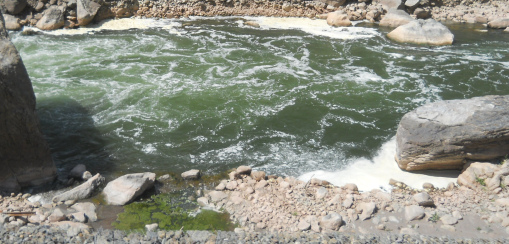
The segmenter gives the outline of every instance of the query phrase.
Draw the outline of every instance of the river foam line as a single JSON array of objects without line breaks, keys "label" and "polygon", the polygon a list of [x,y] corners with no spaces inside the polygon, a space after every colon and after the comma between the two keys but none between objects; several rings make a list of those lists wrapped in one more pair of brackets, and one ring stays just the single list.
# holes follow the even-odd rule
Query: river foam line
[{"label": "river foam line", "polygon": [[300,176],[299,180],[308,181],[313,178],[325,180],[336,186],[342,186],[348,183],[355,183],[358,187],[359,191],[369,191],[375,189],[382,189],[388,191],[392,188],[389,184],[389,180],[392,179],[402,182],[415,189],[421,189],[424,182],[432,183],[435,187],[444,188],[451,182],[456,182],[459,171],[432,171],[410,172],[401,170],[398,166],[394,158],[396,151],[396,140],[395,137],[383,144],[378,154],[372,160],[364,159],[359,159],[347,164],[348,165],[344,170],[333,172],[319,170],[306,173]]}]

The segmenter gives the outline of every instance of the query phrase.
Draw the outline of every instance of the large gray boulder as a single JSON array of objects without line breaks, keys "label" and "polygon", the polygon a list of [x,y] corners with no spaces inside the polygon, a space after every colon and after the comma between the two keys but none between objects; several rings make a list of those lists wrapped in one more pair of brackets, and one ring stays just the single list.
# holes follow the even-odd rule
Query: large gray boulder
[{"label": "large gray boulder", "polygon": [[43,17],[37,22],[36,27],[42,30],[51,30],[58,29],[64,26],[65,23],[64,18],[65,6],[51,6],[51,7],[44,11],[43,13]]},{"label": "large gray boulder", "polygon": [[27,3],[27,1],[25,0],[3,0],[3,4],[5,8],[6,11],[11,14],[17,14],[21,12],[26,7]]},{"label": "large gray boulder", "polygon": [[155,173],[144,172],[146,173],[142,173],[130,174],[122,176],[108,183],[104,189],[103,194],[107,203],[111,205],[123,205],[133,200],[140,195],[146,190],[154,185],[155,177]]},{"label": "large gray boulder", "polygon": [[94,18],[98,11],[101,6],[100,4],[91,0],[77,0],[77,17],[78,23],[80,26],[84,26],[90,23]]},{"label": "large gray boulder", "polygon": [[56,175],[56,168],[50,154],[49,146],[45,140],[39,128],[39,121],[36,112],[36,102],[34,93],[30,79],[19,54],[15,47],[11,42],[6,31],[2,14],[0,14],[0,126],[0,191],[15,192],[20,190],[24,186],[40,185],[52,181]]},{"label": "large gray boulder", "polygon": [[400,168],[406,170],[445,169],[462,169],[467,160],[473,160],[486,161],[495,159],[509,154],[509,96],[486,96],[469,99],[441,101],[424,105],[404,115],[398,127],[396,135],[397,145],[395,158]]},{"label": "large gray boulder", "polygon": [[103,184],[105,179],[100,174],[96,174],[96,175],[88,180],[84,183],[68,191],[62,193],[56,196],[52,199],[53,202],[57,202],[69,200],[80,200],[85,199],[91,197],[98,187]]},{"label": "large gray boulder", "polygon": [[400,26],[388,34],[387,37],[395,41],[405,43],[409,43],[423,45],[451,45],[454,40],[454,36],[447,27],[440,23],[432,19],[422,20],[421,19],[412,21],[407,24]]},{"label": "large gray boulder", "polygon": [[407,24],[415,20],[409,15],[409,14],[402,10],[392,9],[388,11],[388,12],[381,20],[379,24],[380,26],[397,27]]},{"label": "large gray boulder", "polygon": [[488,27],[493,28],[500,29],[504,29],[508,27],[509,27],[509,18],[504,18],[500,19],[496,19],[488,23]]}]

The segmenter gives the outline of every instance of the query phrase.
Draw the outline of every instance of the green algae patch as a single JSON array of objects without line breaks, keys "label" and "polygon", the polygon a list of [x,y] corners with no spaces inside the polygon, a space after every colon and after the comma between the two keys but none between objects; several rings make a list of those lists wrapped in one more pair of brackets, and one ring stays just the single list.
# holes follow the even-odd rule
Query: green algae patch
[{"label": "green algae patch", "polygon": [[220,213],[210,210],[201,210],[196,213],[193,209],[197,209],[198,205],[194,202],[184,199],[177,194],[162,194],[156,195],[145,201],[132,203],[124,206],[124,212],[119,214],[117,220],[112,224],[116,229],[125,230],[139,230],[144,231],[146,224],[158,223],[160,229],[169,230],[221,230],[230,231],[234,229],[234,224],[230,221],[228,213]]}]

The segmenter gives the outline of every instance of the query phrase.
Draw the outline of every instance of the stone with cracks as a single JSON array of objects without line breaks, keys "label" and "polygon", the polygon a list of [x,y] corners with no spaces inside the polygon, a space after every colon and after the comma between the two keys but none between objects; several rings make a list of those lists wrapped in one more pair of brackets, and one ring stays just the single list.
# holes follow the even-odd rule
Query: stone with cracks
[{"label": "stone with cracks", "polygon": [[112,205],[123,205],[133,200],[137,197],[141,195],[146,189],[153,187],[155,179],[155,173],[146,172],[142,173],[130,174],[122,176],[108,183],[104,189],[103,193],[106,203]]},{"label": "stone with cracks", "polygon": [[461,169],[466,160],[479,160],[486,161],[496,159],[509,154],[509,96],[486,96],[463,100],[440,101],[422,106],[404,116],[399,125],[396,136],[397,143],[396,154],[396,160],[400,168],[406,170],[439,169]]},{"label": "stone with cracks", "polygon": [[342,216],[337,213],[332,213],[322,217],[320,221],[320,225],[323,229],[328,230],[337,230],[341,227],[342,223]]},{"label": "stone with cracks", "polygon": [[53,30],[58,29],[64,26],[65,23],[64,18],[65,6],[51,6],[50,8],[46,9],[43,13],[43,17],[37,22],[36,27],[42,30]]},{"label": "stone with cracks", "polygon": [[94,18],[98,11],[101,6],[100,4],[91,0],[77,0],[76,5],[77,3],[77,17],[78,23],[80,26],[84,26],[90,23]]},{"label": "stone with cracks", "polygon": [[31,82],[27,72],[19,54],[15,47],[10,40],[6,31],[3,17],[0,13],[0,125],[0,178],[0,191],[15,192],[19,191],[21,187],[39,185],[53,181],[56,175],[56,168],[50,154],[49,146],[43,137],[39,127],[39,121],[35,111],[36,107],[36,101]]},{"label": "stone with cracks", "polygon": [[454,36],[447,27],[440,23],[432,19],[424,20],[420,19],[412,21],[407,24],[400,26],[388,34],[387,33],[387,37],[395,41],[405,43],[409,43],[423,45],[451,45],[454,40]]},{"label": "stone with cracks", "polygon": [[103,184],[105,179],[100,174],[96,174],[96,175],[88,180],[84,183],[70,190],[60,194],[56,196],[52,199],[53,202],[57,202],[71,200],[80,200],[88,198],[92,196],[92,195],[99,186]]}]

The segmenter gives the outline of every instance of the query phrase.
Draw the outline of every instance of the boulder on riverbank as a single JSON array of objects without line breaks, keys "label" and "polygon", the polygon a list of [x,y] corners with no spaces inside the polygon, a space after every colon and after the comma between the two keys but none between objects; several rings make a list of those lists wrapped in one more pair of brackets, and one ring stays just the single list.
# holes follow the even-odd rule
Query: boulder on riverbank
[{"label": "boulder on riverbank", "polygon": [[52,199],[53,202],[57,202],[71,200],[80,200],[85,199],[91,197],[94,191],[102,184],[103,184],[105,179],[99,174],[97,174],[84,183],[70,190],[60,194],[56,196]]},{"label": "boulder on riverbank", "polygon": [[77,0],[76,5],[77,3],[77,20],[79,25],[81,26],[85,26],[91,22],[93,20],[102,4],[100,4],[91,0]]},{"label": "boulder on riverbank", "polygon": [[396,160],[400,168],[404,170],[449,169],[462,169],[467,160],[479,160],[484,161],[493,160],[509,154],[509,96],[485,96],[462,100],[439,101],[422,106],[404,115],[398,127],[396,138],[397,142],[396,155]]},{"label": "boulder on riverbank", "polygon": [[347,14],[343,12],[332,12],[327,15],[327,24],[332,26],[341,27],[345,27],[353,25],[349,19]]},{"label": "boulder on riverbank", "polygon": [[504,29],[509,27],[509,18],[503,18],[501,19],[496,19],[492,21],[488,22],[488,27],[498,29]]},{"label": "boulder on riverbank", "polygon": [[155,173],[146,172],[144,173],[129,174],[120,177],[108,183],[104,189],[103,194],[107,203],[111,205],[123,205],[133,200],[137,197],[141,195],[144,191],[153,186],[155,181]]},{"label": "boulder on riverbank", "polygon": [[415,20],[408,23],[397,28],[388,34],[387,37],[395,41],[405,43],[409,43],[423,45],[452,45],[454,38],[454,36],[447,27],[440,23],[432,19],[425,20]]},{"label": "boulder on riverbank", "polygon": [[5,27],[3,16],[0,13],[0,123],[2,126],[0,128],[0,190],[4,191],[13,192],[19,191],[23,186],[40,185],[52,181],[56,175],[56,169],[52,159],[49,148],[39,128],[39,121],[36,112],[36,102],[34,93],[30,79],[24,65],[18,52],[8,37]]},{"label": "boulder on riverbank", "polygon": [[58,29],[64,26],[65,22],[64,21],[64,17],[65,7],[61,6],[52,6],[43,12],[43,17],[37,22],[36,27],[42,30],[53,30]]}]

